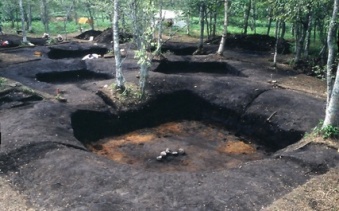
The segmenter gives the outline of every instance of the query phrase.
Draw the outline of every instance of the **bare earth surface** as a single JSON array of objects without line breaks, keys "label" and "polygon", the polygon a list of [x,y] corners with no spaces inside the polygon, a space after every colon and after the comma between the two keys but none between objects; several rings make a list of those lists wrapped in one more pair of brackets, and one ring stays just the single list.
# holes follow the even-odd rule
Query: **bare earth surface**
[{"label": "bare earth surface", "polygon": [[[111,94],[113,60],[101,58],[97,60],[81,61],[81,56],[93,51],[102,51],[103,47],[86,42],[80,44],[72,42],[50,47],[40,46],[25,48],[0,49],[0,118],[2,137],[0,157],[0,210],[206,210],[339,210],[338,169],[339,154],[337,142],[326,142],[310,136],[300,141],[305,132],[310,132],[323,116],[326,91],[325,82],[299,73],[287,66],[288,55],[280,55],[277,70],[271,67],[271,53],[238,48],[226,49],[223,57],[212,55],[190,56],[195,45],[192,38],[180,37],[165,45],[165,60],[155,61],[151,69],[147,85],[147,99],[138,100],[138,94],[133,87],[138,83],[138,68],[130,49],[123,66],[125,77],[129,83],[127,91],[121,95]],[[158,162],[155,157],[167,148],[174,152],[180,148],[186,149],[184,155],[168,155]],[[217,45],[206,45],[206,54],[215,52]],[[36,38],[35,43],[44,41]]]}]

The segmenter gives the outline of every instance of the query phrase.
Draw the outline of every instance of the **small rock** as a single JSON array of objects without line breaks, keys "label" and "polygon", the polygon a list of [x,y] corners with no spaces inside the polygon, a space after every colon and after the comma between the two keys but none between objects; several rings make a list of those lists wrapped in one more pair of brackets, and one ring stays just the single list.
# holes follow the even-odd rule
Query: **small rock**
[{"label": "small rock", "polygon": [[164,151],[162,151],[161,153],[160,151],[160,156],[166,156],[168,154]]},{"label": "small rock", "polygon": [[183,148],[179,148],[178,151],[178,152],[180,155],[184,155],[185,153],[184,149]]},{"label": "small rock", "polygon": [[171,154],[174,156],[177,156],[178,154],[178,152],[177,151],[173,151]]},{"label": "small rock", "polygon": [[162,160],[162,156],[158,156],[156,157],[157,161],[161,161]]}]

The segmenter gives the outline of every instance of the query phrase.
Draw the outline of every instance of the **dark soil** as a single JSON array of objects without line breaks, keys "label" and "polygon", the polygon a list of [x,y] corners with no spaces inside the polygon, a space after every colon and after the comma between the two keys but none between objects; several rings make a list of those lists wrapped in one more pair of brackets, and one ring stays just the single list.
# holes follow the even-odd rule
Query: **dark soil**
[{"label": "dark soil", "polygon": [[[252,51],[266,51],[266,52],[274,50],[276,42],[276,39],[267,35],[251,34],[252,35],[234,34],[228,34],[226,41],[226,44],[227,48],[232,48],[244,49]],[[287,54],[291,53],[291,44],[287,41],[284,39],[279,39],[278,44],[278,53],[283,54]],[[220,43],[221,37],[222,36],[220,36],[210,40],[205,41],[207,42],[205,43],[216,44]]]},{"label": "dark soil", "polygon": [[[8,49],[1,52],[0,76],[5,78],[0,86],[3,91],[0,95],[0,118],[2,137],[0,160],[1,177],[6,178],[14,189],[27,196],[28,204],[38,210],[260,210],[296,188],[338,166],[339,156],[336,149],[322,145],[312,143],[290,150],[283,149],[297,142],[323,118],[325,102],[324,91],[319,88],[308,92],[311,79],[302,77],[283,64],[285,57],[280,57],[278,69],[272,69],[269,62],[272,52],[260,52],[226,49],[222,58],[214,55],[184,56],[165,54],[165,59],[153,63],[147,82],[146,99],[137,99],[138,93],[133,87],[138,84],[138,66],[132,52],[128,54],[123,65],[124,75],[129,84],[126,91],[120,95],[111,90],[114,76],[114,59],[101,58],[82,62],[81,55],[97,48],[94,44],[73,42],[51,47],[39,46],[32,48]],[[186,155],[175,156],[169,155],[160,161],[155,159],[166,147],[172,150],[185,149]],[[176,41],[165,44],[170,52],[179,52]],[[62,50],[57,55],[57,59],[51,59],[51,51]],[[213,52],[218,47],[212,44],[206,48]],[[192,44],[181,43],[180,48],[190,48]],[[29,87],[30,93],[17,87]],[[35,51],[42,52],[38,57],[34,56]],[[65,53],[70,48],[72,55]],[[297,76],[300,80],[293,82]]]},{"label": "dark soil", "polygon": [[[108,44],[112,45],[111,44],[113,40],[113,33],[112,28],[107,28],[107,29],[103,31],[100,35],[96,36],[93,41],[95,42]],[[119,41],[120,43],[124,43],[130,41],[133,37],[133,35],[125,32],[120,32],[119,35]]]},{"label": "dark soil", "polygon": [[88,30],[90,31],[86,31],[77,36],[74,37],[77,39],[89,40],[89,39],[91,36],[95,38],[96,37],[100,35],[101,33],[102,35],[102,31],[92,30]]}]

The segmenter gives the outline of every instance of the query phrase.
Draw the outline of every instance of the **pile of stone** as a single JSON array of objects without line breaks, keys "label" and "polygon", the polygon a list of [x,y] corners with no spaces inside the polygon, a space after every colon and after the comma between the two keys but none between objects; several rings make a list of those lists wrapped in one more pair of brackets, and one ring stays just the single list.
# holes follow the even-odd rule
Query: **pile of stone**
[{"label": "pile of stone", "polygon": [[156,157],[157,162],[158,161],[162,161],[168,157],[169,156],[174,156],[185,155],[186,153],[184,149],[182,148],[180,148],[176,151],[172,151],[171,149],[167,148],[165,150],[160,152],[160,155]]}]

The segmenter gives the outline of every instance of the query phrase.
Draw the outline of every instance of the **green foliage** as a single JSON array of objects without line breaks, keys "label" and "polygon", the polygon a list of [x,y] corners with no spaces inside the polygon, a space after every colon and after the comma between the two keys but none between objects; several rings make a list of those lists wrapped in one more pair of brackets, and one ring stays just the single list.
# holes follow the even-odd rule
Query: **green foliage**
[{"label": "green foliage", "polygon": [[5,78],[0,77],[0,88],[2,88],[5,84],[7,81]]},{"label": "green foliage", "polygon": [[138,102],[140,99],[141,94],[140,90],[135,84],[129,83],[125,83],[125,86],[123,91],[121,92],[120,88],[117,88],[116,84],[114,82],[111,86],[111,88],[113,91],[112,93],[115,95],[116,99],[117,99],[122,103],[129,101],[133,101]]},{"label": "green foliage", "polygon": [[320,121],[320,122],[313,130],[315,134],[321,136],[325,139],[332,138],[339,138],[339,127],[338,127],[331,125],[323,126],[323,121]]},{"label": "green foliage", "polygon": [[312,66],[312,71],[315,75],[318,78],[322,80],[325,80],[326,78],[326,68],[325,66],[321,66],[317,65],[313,67]]}]

